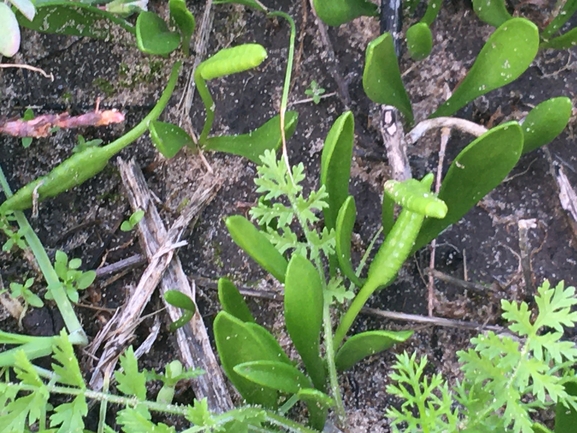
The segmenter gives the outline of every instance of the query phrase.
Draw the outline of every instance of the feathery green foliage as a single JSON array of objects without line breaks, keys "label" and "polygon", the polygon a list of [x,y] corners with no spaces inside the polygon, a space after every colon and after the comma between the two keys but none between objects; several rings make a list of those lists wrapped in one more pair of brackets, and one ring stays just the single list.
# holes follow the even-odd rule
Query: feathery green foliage
[{"label": "feathery green foliage", "polygon": [[548,408],[560,403],[569,408],[577,408],[577,397],[567,394],[564,385],[575,377],[573,366],[577,360],[577,348],[573,342],[562,340],[564,328],[574,327],[577,322],[577,312],[570,310],[577,302],[574,286],[565,288],[563,282],[552,288],[546,280],[539,288],[535,300],[539,311],[534,319],[527,304],[502,300],[503,317],[509,321],[509,334],[499,335],[493,332],[481,334],[471,339],[472,347],[465,351],[457,352],[464,378],[452,390],[439,373],[428,378],[423,374],[428,361],[424,357],[417,361],[415,353],[410,357],[405,353],[398,356],[391,378],[396,382],[386,388],[389,393],[403,400],[401,409],[389,408],[386,415],[391,418],[394,432],[424,432],[433,433],[467,431],[506,431],[514,433],[533,433],[534,423],[532,416],[535,410]]}]

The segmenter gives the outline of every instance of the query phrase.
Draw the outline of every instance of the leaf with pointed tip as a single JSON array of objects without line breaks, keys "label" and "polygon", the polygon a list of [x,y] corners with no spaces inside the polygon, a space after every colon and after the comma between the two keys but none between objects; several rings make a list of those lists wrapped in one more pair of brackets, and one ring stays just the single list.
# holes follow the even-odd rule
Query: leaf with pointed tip
[{"label": "leaf with pointed tip", "polygon": [[436,237],[446,228],[459,220],[482,198],[500,184],[516,164],[521,154],[523,146],[523,133],[520,125],[516,122],[509,122],[493,128],[469,144],[455,159],[451,165],[442,183],[438,198],[444,201],[449,209],[444,219],[426,219],[420,231],[412,251],[417,251]]},{"label": "leaf with pointed tip", "polygon": [[183,50],[185,55],[189,55],[190,49],[190,41],[196,25],[195,19],[193,15],[186,6],[185,0],[169,0],[169,5],[170,15],[181,33]]},{"label": "leaf with pointed tip", "polygon": [[284,293],[284,308],[286,327],[289,335],[301,357],[308,373],[317,389],[324,390],[326,375],[324,364],[320,354],[320,333],[322,324],[323,308],[323,287],[320,275],[315,267],[305,258],[298,254],[293,254],[287,268]]},{"label": "leaf with pointed tip", "polygon": [[410,125],[413,123],[413,115],[410,101],[408,95],[402,82],[398,61],[396,56],[392,37],[389,33],[385,33],[369,43],[366,52],[366,56],[365,65],[363,73],[363,88],[368,97],[374,102],[394,106],[404,115]]},{"label": "leaf with pointed tip", "polygon": [[407,47],[410,55],[412,59],[417,61],[426,58],[431,52],[433,44],[432,33],[427,23],[419,22],[409,28],[406,33]]},{"label": "leaf with pointed tip", "polygon": [[388,349],[397,343],[403,342],[412,336],[413,330],[403,331],[382,331],[378,330],[364,332],[354,335],[347,340],[338,351],[335,358],[335,362],[337,370],[344,371],[350,368],[364,358],[370,356]]},{"label": "leaf with pointed tip", "polygon": [[572,113],[572,103],[570,99],[566,97],[558,97],[549,99],[539,104],[528,113],[522,125],[524,137],[523,153],[527,153],[549,143],[559,135],[564,130],[568,123]]},{"label": "leaf with pointed tip", "polygon": [[248,307],[243,296],[241,294],[237,288],[231,281],[226,278],[220,278],[218,281],[218,295],[219,301],[224,310],[241,321],[254,323],[255,320]]},{"label": "leaf with pointed tip", "polygon": [[[282,142],[280,130],[280,116],[277,115],[255,130],[246,134],[221,136],[208,138],[203,147],[206,150],[219,151],[242,156],[250,160],[258,165],[262,163],[259,156],[263,155],[265,150],[275,150],[279,148]],[[297,111],[287,111],[285,115],[285,135],[286,139],[290,138],[296,129],[298,117]]]},{"label": "leaf with pointed tip", "polygon": [[144,11],[139,14],[136,23],[136,36],[138,48],[144,53],[158,55],[166,55],[177,49],[180,43],[180,35],[169,30],[167,24],[159,16],[152,12]]},{"label": "leaf with pointed tip", "polygon": [[234,367],[234,371],[243,377],[255,383],[284,393],[295,394],[302,388],[308,388],[312,387],[312,383],[308,377],[292,365],[276,361],[253,361],[239,364]]},{"label": "leaf with pointed tip", "polygon": [[228,230],[234,242],[248,254],[264,269],[275,277],[279,281],[283,284],[288,264],[286,260],[278,251],[265,235],[258,230],[251,222],[242,216],[229,216],[225,221]]},{"label": "leaf with pointed tip", "polygon": [[349,196],[342,205],[337,216],[336,229],[336,254],[340,269],[357,287],[361,287],[363,283],[357,276],[353,268],[351,257],[351,241],[354,225],[356,218],[356,208],[355,201],[353,196]]},{"label": "leaf with pointed tip", "polygon": [[529,20],[522,18],[512,18],[500,26],[489,38],[465,78],[449,99],[436,110],[430,117],[450,116],[476,98],[498,88],[510,83],[518,78],[530,65],[537,53],[539,46],[539,34],[537,26]]},{"label": "leaf with pointed tip", "polygon": [[239,375],[233,368],[237,365],[245,362],[266,360],[271,361],[277,361],[278,356],[270,351],[267,345],[263,343],[257,334],[245,323],[222,310],[216,316],[213,326],[216,345],[224,372],[245,400],[251,404],[258,404],[268,407],[275,408],[277,405],[278,391],[259,385]]},{"label": "leaf with pointed tip", "polygon": [[19,49],[21,40],[20,29],[15,15],[11,9],[6,3],[2,2],[0,5],[0,28],[2,28],[2,35],[0,38],[0,55],[11,57],[17,53]]},{"label": "leaf with pointed tip", "polygon": [[479,19],[488,24],[495,27],[498,27],[508,20],[512,18],[512,16],[508,11],[504,0],[472,0],[473,9]]},{"label": "leaf with pointed tip", "polygon": [[164,157],[169,159],[173,157],[185,146],[194,146],[194,142],[187,132],[178,126],[170,123],[158,121],[154,121],[149,124],[149,128],[152,142],[155,147]]},{"label": "leaf with pointed tip", "polygon": [[323,209],[325,220],[325,226],[329,229],[335,228],[335,224],[339,210],[346,199],[349,195],[349,185],[352,156],[352,152],[354,141],[354,119],[351,112],[347,111],[337,118],[327,135],[324,144],[321,157],[321,166],[320,177],[321,185],[324,185],[328,194],[328,207]]},{"label": "leaf with pointed tip", "polygon": [[324,23],[330,26],[338,26],[363,15],[370,16],[376,16],[378,12],[377,6],[369,1],[365,0],[313,0],[313,5],[317,15]]},{"label": "leaf with pointed tip", "polygon": [[554,49],[566,49],[571,48],[577,45],[577,28],[574,28],[569,31],[559,36],[548,41],[542,42],[540,46],[541,49],[545,49],[549,48]]}]

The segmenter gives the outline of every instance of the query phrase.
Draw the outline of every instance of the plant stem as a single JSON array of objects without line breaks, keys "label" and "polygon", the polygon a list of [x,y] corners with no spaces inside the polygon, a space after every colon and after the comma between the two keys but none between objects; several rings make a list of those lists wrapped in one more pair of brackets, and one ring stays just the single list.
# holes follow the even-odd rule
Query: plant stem
[{"label": "plant stem", "polygon": [[113,142],[101,148],[108,151],[109,159],[137,139],[149,129],[149,123],[157,119],[166,107],[173,93],[177,83],[181,66],[181,62],[176,62],[173,66],[166,87],[152,110],[132,129],[127,133]]},{"label": "plant stem", "polygon": [[354,321],[369,298],[380,285],[373,282],[376,280],[368,280],[356,296],[347,311],[341,319],[334,336],[334,347],[337,351]]},{"label": "plant stem", "polygon": [[215,104],[205,81],[202,77],[199,71],[200,64],[196,70],[194,76],[194,81],[198,92],[205,107],[206,113],[206,119],[201,133],[196,144],[200,147],[202,147],[208,136],[214,122],[215,110]]},{"label": "plant stem", "polygon": [[[30,225],[23,212],[19,211],[14,211],[15,218],[23,233],[28,245],[32,251],[44,277],[48,287],[61,314],[68,331],[71,343],[75,344],[84,345],[88,343],[87,337],[75,313],[71,303],[67,296],[64,288],[40,240]],[[0,166],[0,184],[7,198],[11,196],[12,192],[3,171]]]},{"label": "plant stem", "polygon": [[281,99],[280,112],[280,124],[282,143],[282,149],[283,159],[289,172],[289,177],[294,185],[294,180],[291,172],[286,143],[285,126],[285,115],[288,103],[288,96],[290,89],[292,71],[294,59],[294,55],[296,34],[296,26],[294,21],[291,16],[284,12],[280,11],[275,11],[268,14],[270,16],[278,16],[288,20],[290,27],[290,35],[287,65],[283,87],[283,91]]}]

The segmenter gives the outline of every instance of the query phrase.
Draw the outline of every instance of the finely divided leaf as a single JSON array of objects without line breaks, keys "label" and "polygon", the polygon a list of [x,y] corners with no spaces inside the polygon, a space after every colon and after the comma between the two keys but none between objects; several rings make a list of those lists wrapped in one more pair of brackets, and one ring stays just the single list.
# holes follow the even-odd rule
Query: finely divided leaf
[{"label": "finely divided leaf", "polygon": [[120,358],[120,364],[123,370],[114,372],[114,376],[118,383],[117,388],[126,395],[136,397],[140,400],[146,400],[146,377],[145,373],[138,370],[138,363],[131,345]]}]

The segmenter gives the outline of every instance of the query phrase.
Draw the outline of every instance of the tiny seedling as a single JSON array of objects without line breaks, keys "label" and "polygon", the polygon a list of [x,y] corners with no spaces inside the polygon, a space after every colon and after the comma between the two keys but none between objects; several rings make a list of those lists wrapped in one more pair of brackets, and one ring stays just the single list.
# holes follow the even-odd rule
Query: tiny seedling
[{"label": "tiny seedling", "polygon": [[36,308],[41,308],[44,304],[41,298],[30,290],[34,282],[34,278],[27,278],[24,284],[22,284],[15,282],[10,283],[10,296],[13,298],[21,298],[26,305],[30,305]]},{"label": "tiny seedling", "polygon": [[73,153],[79,153],[93,146],[100,146],[103,142],[103,140],[99,139],[94,139],[87,141],[85,139],[82,135],[78,135],[77,140],[77,144],[73,149]]},{"label": "tiny seedling", "polygon": [[[68,297],[73,303],[77,303],[79,298],[78,292],[87,288],[93,283],[96,277],[96,271],[84,271],[78,270],[82,264],[81,259],[77,258],[69,259],[65,252],[57,250],[55,256],[54,268],[65,290]],[[52,293],[49,290],[46,294],[46,299],[53,299]]]},{"label": "tiny seedling", "polygon": [[171,323],[169,328],[171,332],[175,331],[179,328],[183,326],[191,320],[194,315],[196,311],[196,306],[193,300],[183,293],[177,290],[169,290],[164,293],[164,297],[167,303],[173,306],[180,308],[183,312],[182,316],[177,320]]},{"label": "tiny seedling", "polygon": [[315,104],[319,104],[321,99],[321,96],[325,93],[325,89],[319,86],[317,82],[313,80],[305,91],[306,95],[312,98],[312,99]]},{"label": "tiny seedling", "polygon": [[137,210],[131,214],[128,220],[123,221],[120,227],[120,230],[124,232],[128,232],[133,230],[140,221],[141,221],[145,214],[144,210],[138,209],[140,210]]},{"label": "tiny seedling", "polygon": [[[34,119],[34,113],[32,109],[31,108],[27,108],[24,113],[22,120],[26,121]],[[21,140],[22,145],[24,148],[28,148],[31,144],[33,139],[32,137],[23,137]]]}]

